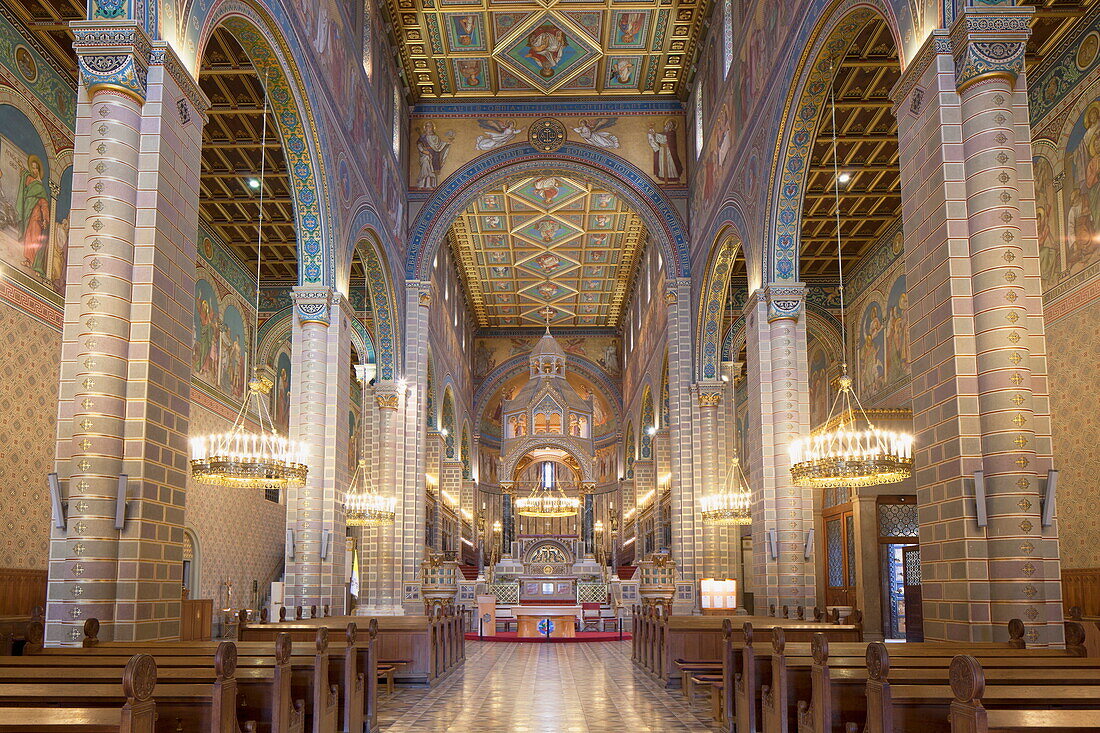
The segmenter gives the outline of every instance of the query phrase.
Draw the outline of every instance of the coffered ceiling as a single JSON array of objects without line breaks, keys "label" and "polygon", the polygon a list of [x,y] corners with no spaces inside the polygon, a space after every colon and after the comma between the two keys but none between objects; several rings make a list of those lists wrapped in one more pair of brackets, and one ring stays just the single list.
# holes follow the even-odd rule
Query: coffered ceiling
[{"label": "coffered ceiling", "polygon": [[554,93],[577,95],[636,95],[642,93],[681,94],[702,32],[707,0],[386,0],[387,12],[399,44],[400,56],[410,87],[418,98],[465,96],[538,96]]},{"label": "coffered ceiling", "polygon": [[468,297],[480,327],[515,327],[544,324],[546,307],[553,308],[551,323],[562,326],[617,327],[646,235],[644,224],[619,197],[582,178],[549,173],[513,180],[499,188],[482,192],[452,225],[449,239],[459,265]]}]

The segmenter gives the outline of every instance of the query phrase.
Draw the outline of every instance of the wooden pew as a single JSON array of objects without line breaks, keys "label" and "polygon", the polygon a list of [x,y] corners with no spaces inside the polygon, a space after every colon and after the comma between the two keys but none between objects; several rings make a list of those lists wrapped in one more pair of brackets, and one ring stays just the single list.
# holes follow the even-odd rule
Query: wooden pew
[{"label": "wooden pew", "polygon": [[[312,721],[314,730],[335,731],[338,703],[333,697],[344,685],[332,686],[328,694],[318,694],[318,688],[329,688],[329,654],[324,652],[325,667],[317,654],[302,653],[293,655],[290,634],[280,634],[270,643],[247,645],[247,655],[236,659],[239,666],[237,684],[249,713],[270,726],[275,733],[305,730],[306,723]],[[85,637],[82,648],[51,648],[42,650],[34,657],[23,657],[24,664],[49,664],[52,659],[65,659],[67,666],[82,668],[116,665],[122,657],[136,650],[152,652],[162,667],[161,676],[202,678],[201,666],[227,642],[101,642],[98,638],[99,624],[94,618],[85,622]],[[337,660],[332,660],[332,674],[339,679],[341,670]],[[315,644],[321,644],[320,634],[315,628]],[[233,644],[235,655],[240,643]]]},{"label": "wooden pew", "polygon": [[[969,655],[958,655],[951,663],[949,675],[951,690],[954,696],[950,706],[949,718],[952,733],[988,733],[1000,730],[1022,731],[1029,730],[1100,730],[1100,687],[1075,684],[1061,684],[1052,688],[1044,688],[1038,701],[1030,700],[1022,707],[986,709],[982,698],[987,697],[986,678],[983,668],[977,659]],[[1010,692],[1023,693],[1021,698],[1027,700],[1029,692],[1034,693],[1031,687],[1010,687],[998,686],[996,693],[988,696],[1005,700]],[[1074,683],[1079,682],[1079,678],[1073,677]]]},{"label": "wooden pew", "polygon": [[[364,677],[356,673],[354,645],[351,652],[352,660],[350,670],[341,658],[329,654],[329,628],[313,626],[310,630],[314,647],[313,653],[292,654],[292,634],[276,633],[275,638],[263,644],[246,645],[248,652],[245,662],[248,666],[265,668],[280,664],[280,655],[285,654],[291,695],[306,702],[304,708],[305,726],[315,733],[335,733],[351,719],[362,730],[363,708],[367,691]],[[161,665],[186,664],[190,660],[210,654],[210,642],[151,642],[139,645],[124,643],[101,643],[97,638],[98,624],[85,623],[84,649],[103,658],[112,654],[124,654],[136,646],[153,651]],[[67,653],[64,648],[42,650],[41,655],[48,656]],[[330,684],[333,678],[339,680],[339,684]]]},{"label": "wooden pew", "polygon": [[127,662],[121,676],[121,687],[125,701],[121,708],[111,707],[82,707],[67,705],[64,698],[50,698],[39,705],[27,706],[4,706],[0,714],[0,731],[16,733],[46,733],[63,731],[77,733],[154,733],[157,714],[152,694],[157,681],[156,664],[149,655],[136,655]]},{"label": "wooden pew", "polygon": [[[377,632],[375,646],[377,659],[408,659],[410,663],[399,668],[395,674],[398,683],[431,684],[439,675],[432,676],[436,669],[432,662],[435,653],[432,646],[433,619],[426,616],[383,616],[375,619]],[[311,619],[295,622],[268,624],[249,624],[238,632],[242,640],[268,640],[281,631],[289,632],[295,640],[310,639],[320,625],[342,632],[348,622],[361,621],[363,617],[347,617],[336,616],[325,619]]]},{"label": "wooden pew", "polygon": [[[236,650],[232,642],[223,642],[214,656],[214,682],[174,682],[156,684],[156,672],[152,677],[157,696],[156,730],[167,732],[182,730],[209,731],[213,733],[239,733],[237,710]],[[49,681],[15,682],[0,684],[0,707],[42,706],[44,702],[53,700],[80,707],[111,707],[126,703],[129,696],[123,687],[116,683],[90,682],[69,668],[74,659],[60,655],[49,657],[13,658],[7,661],[29,661],[38,663],[30,666],[44,667],[48,662],[54,665]],[[145,668],[151,663],[156,667],[153,656],[137,655],[150,661],[141,663]],[[144,680],[149,678],[147,670],[139,670]],[[117,662],[111,662],[117,671]],[[6,717],[0,709],[0,718]]]},{"label": "wooden pew", "polygon": [[711,661],[721,663],[725,639],[725,620],[753,623],[759,633],[764,629],[784,628],[788,640],[809,642],[813,634],[827,629],[831,637],[837,640],[861,641],[863,628],[858,624],[825,624],[793,619],[750,617],[688,616],[669,616],[658,620],[655,626],[655,639],[644,656],[652,660],[651,673],[656,675],[668,686],[675,686],[679,681],[675,661],[679,659],[697,662]]},{"label": "wooden pew", "polygon": [[[797,719],[800,733],[843,730],[839,719],[862,721],[869,654],[879,647],[885,648],[879,641],[871,644],[835,643],[822,636],[814,636],[810,649],[812,662],[807,672],[805,659],[789,666],[783,688],[774,690],[777,708],[797,704]],[[1024,655],[1029,663],[1037,659],[1048,658],[1064,660],[1067,655],[1078,656],[1084,651],[1075,641],[1071,630],[1069,651],[1051,649],[1024,651],[1024,624],[1017,619],[1008,623],[1009,641],[1003,642],[890,644],[899,666],[906,667],[906,679],[936,681],[945,675],[950,659],[960,652],[970,652],[991,660],[1015,660]],[[776,667],[773,659],[773,679],[776,675]]]},{"label": "wooden pew", "polygon": [[[952,693],[947,684],[950,676],[950,664],[938,659],[935,668],[907,668],[892,657],[892,653],[885,645],[876,642],[867,648],[866,733],[889,733],[918,726],[922,732],[949,731]],[[981,656],[980,652],[972,655],[983,665],[985,678],[998,683],[983,698],[983,702],[1006,707],[1021,707],[1036,696],[1053,702],[1068,679],[1079,686],[1091,688],[1100,696],[1100,659],[1079,657],[1081,646],[1064,651],[1048,649],[1019,651],[1015,656]],[[1083,632],[1073,631],[1067,624],[1067,641],[1078,642]],[[1073,700],[1064,703],[1072,707]]]}]

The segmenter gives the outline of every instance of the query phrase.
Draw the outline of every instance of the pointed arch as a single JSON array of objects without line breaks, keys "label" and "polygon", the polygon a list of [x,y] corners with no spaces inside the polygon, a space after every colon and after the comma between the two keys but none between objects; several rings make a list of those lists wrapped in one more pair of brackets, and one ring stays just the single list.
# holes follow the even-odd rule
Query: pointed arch
[{"label": "pointed arch", "polygon": [[698,375],[699,380],[713,381],[720,379],[721,340],[724,333],[723,322],[725,316],[734,261],[742,248],[742,239],[738,230],[731,223],[719,231],[707,268],[700,298],[698,317],[697,355]]},{"label": "pointed arch", "polygon": [[462,474],[463,478],[468,480],[472,478],[472,447],[470,433],[469,421],[467,419],[463,425],[461,438],[460,455],[462,466]]},{"label": "pointed arch", "polygon": [[405,278],[412,280],[429,281],[432,261],[456,216],[465,209],[478,193],[506,179],[536,172],[544,173],[548,168],[581,175],[600,182],[628,202],[644,223],[650,235],[661,248],[673,277],[690,277],[689,242],[684,224],[676,207],[651,178],[633,164],[593,146],[568,142],[551,155],[538,152],[527,142],[500,148],[479,157],[441,183],[420,210],[410,230],[408,253],[405,263]]},{"label": "pointed arch", "polygon": [[653,434],[657,427],[655,417],[654,405],[650,386],[646,385],[643,389],[639,422],[639,459],[652,459],[652,452]]},{"label": "pointed arch", "polygon": [[445,458],[452,459],[456,458],[456,447],[458,439],[457,430],[455,399],[451,384],[444,389],[441,408],[440,431],[444,432]]},{"label": "pointed arch", "polygon": [[633,465],[636,459],[636,451],[635,434],[633,422],[629,422],[625,433],[624,444],[624,465],[626,469],[626,478],[633,478]]},{"label": "pointed arch", "polygon": [[199,38],[196,68],[201,69],[201,60],[211,37],[218,27],[223,27],[233,35],[251,61],[267,93],[286,159],[295,216],[299,285],[333,285],[335,281],[335,253],[332,240],[333,218],[328,208],[331,197],[325,195],[329,188],[325,169],[321,136],[304,79],[280,25],[261,4],[247,0],[223,0],[214,4],[207,15]]},{"label": "pointed arch", "polygon": [[902,48],[899,26],[892,7],[886,0],[836,0],[822,14],[818,24],[808,38],[787,98],[782,119],[786,121],[779,134],[773,163],[765,244],[764,275],[766,282],[790,283],[798,281],[802,213],[806,184],[820,119],[842,59],[858,34],[872,21],[886,22],[896,46]]},{"label": "pointed arch", "polygon": [[438,420],[435,409],[434,384],[434,361],[430,347],[427,354],[427,362],[425,400],[427,417],[426,421],[428,430],[434,430],[438,428]]},{"label": "pointed arch", "polygon": [[363,206],[352,220],[352,246],[358,250],[363,262],[370,300],[374,333],[374,350],[378,379],[385,382],[393,381],[397,376],[398,350],[398,340],[395,336],[395,325],[398,315],[396,294],[390,276],[390,270],[379,233],[382,225],[375,212],[369,208]]}]

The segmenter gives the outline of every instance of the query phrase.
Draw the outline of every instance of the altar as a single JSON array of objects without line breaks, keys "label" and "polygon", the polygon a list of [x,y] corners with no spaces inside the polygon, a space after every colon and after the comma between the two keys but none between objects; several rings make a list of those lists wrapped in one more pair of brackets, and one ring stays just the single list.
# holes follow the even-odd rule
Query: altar
[{"label": "altar", "polygon": [[553,638],[574,638],[576,622],[582,618],[582,608],[578,606],[557,605],[551,606],[543,606],[526,605],[513,607],[512,611],[517,620],[517,637],[531,637],[546,636],[546,630],[549,625],[549,636]]}]

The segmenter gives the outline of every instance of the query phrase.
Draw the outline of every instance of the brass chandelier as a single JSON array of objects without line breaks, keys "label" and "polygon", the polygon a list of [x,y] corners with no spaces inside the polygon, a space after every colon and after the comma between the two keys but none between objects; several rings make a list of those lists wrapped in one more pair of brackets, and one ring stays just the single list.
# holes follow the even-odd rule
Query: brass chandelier
[{"label": "brass chandelier", "polygon": [[384,497],[380,495],[370,479],[365,460],[360,459],[345,498],[344,509],[347,526],[362,526],[375,527],[389,525],[395,523],[395,499],[391,497]]},{"label": "brass chandelier", "polygon": [[721,491],[704,496],[700,500],[701,518],[706,524],[730,526],[751,524],[751,493],[748,487],[748,483],[740,466],[739,459],[735,454]]},{"label": "brass chandelier", "polygon": [[835,99],[831,88],[835,215],[836,219],[842,351],[841,375],[838,380],[838,391],[824,427],[820,432],[795,440],[791,448],[791,475],[796,486],[821,488],[873,486],[900,482],[913,475],[913,436],[907,433],[886,431],[873,425],[861,404],[848,372],[846,326],[839,190],[840,178],[837,149]]},{"label": "brass chandelier", "polygon": [[[268,408],[267,397],[273,385],[271,380],[261,374],[256,364],[262,249],[265,158],[267,125],[267,101],[265,80],[264,115],[259,186],[257,237],[257,261],[254,323],[251,354],[255,374],[248,384],[248,393],[229,432],[191,438],[191,475],[197,482],[208,485],[268,489],[298,488],[304,485],[308,472],[306,461],[307,449],[305,445],[280,435],[275,427]],[[259,430],[246,430],[246,415],[250,405],[254,405]]]},{"label": "brass chandelier", "polygon": [[575,516],[580,510],[580,498],[566,496],[556,479],[556,464],[546,460],[542,465],[542,480],[536,481],[529,495],[517,499],[514,506],[517,514],[521,516],[547,518],[555,518]]},{"label": "brass chandelier", "polygon": [[[346,525],[356,527],[379,527],[394,524],[396,498],[382,496],[373,483],[365,459],[361,457],[358,462],[345,497],[344,509]],[[365,455],[366,439],[366,430],[365,421],[360,420],[360,428],[361,456]],[[369,303],[368,283],[365,277],[364,267],[364,311]],[[366,359],[363,359],[363,373],[366,373]],[[365,311],[362,319],[366,321]]]}]

